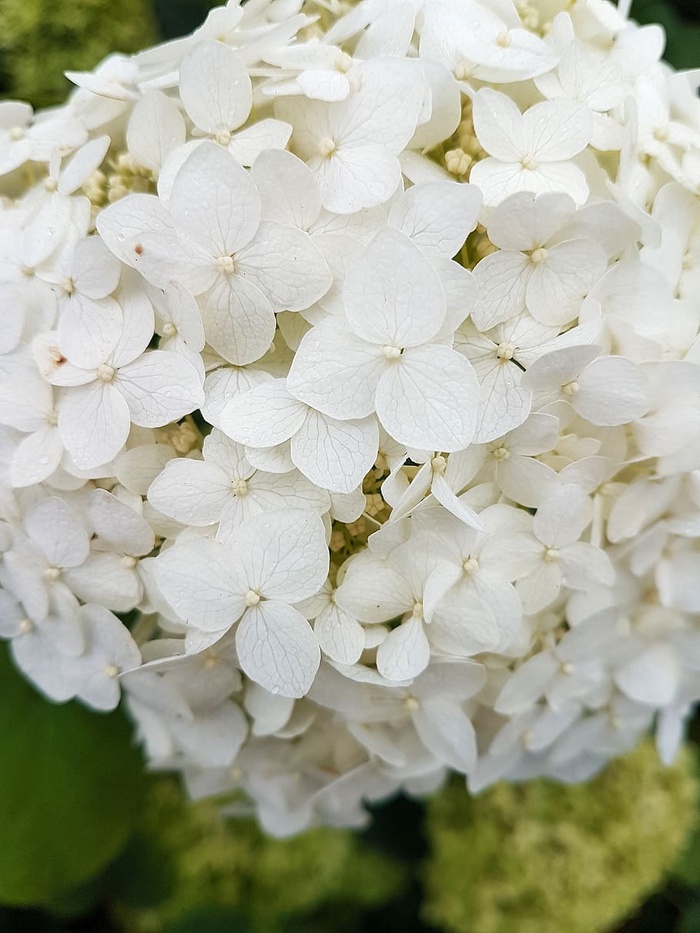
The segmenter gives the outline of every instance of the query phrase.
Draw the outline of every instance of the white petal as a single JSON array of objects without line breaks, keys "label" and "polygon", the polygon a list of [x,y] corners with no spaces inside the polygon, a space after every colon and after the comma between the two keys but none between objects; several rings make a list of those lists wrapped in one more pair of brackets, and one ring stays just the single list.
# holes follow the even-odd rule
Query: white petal
[{"label": "white petal", "polygon": [[494,705],[495,711],[507,715],[511,715],[525,712],[531,708],[542,695],[550,682],[559,671],[559,662],[550,652],[542,652],[525,661],[507,680]]},{"label": "white petal", "polygon": [[229,539],[230,547],[235,551],[245,570],[247,588],[255,591],[266,598],[298,602],[315,594],[321,587],[327,575],[329,560],[324,524],[320,517],[312,512],[290,509],[266,513],[262,517],[249,520],[232,532]]},{"label": "white petal", "polygon": [[476,735],[470,719],[456,703],[444,699],[436,698],[425,701],[420,708],[412,712],[413,723],[424,745],[444,764],[460,772],[467,772],[472,768],[476,760],[477,752]]},{"label": "white petal", "polygon": [[158,91],[150,91],[141,98],[132,111],[127,130],[127,145],[130,153],[137,163],[153,171],[159,171],[171,151],[185,142],[186,136],[185,123],[175,102]]},{"label": "white petal", "polygon": [[335,593],[336,602],[351,615],[363,622],[375,623],[387,621],[411,609],[413,605],[413,598],[410,583],[384,561],[370,557],[366,559],[355,559],[348,564],[348,569],[341,585]]},{"label": "white petal", "polygon": [[178,544],[161,554],[154,562],[153,571],[160,591],[179,617],[204,632],[222,632],[232,626],[245,610],[245,586],[236,578],[240,576],[240,568],[232,558],[230,550],[217,542],[204,537],[184,544]]},{"label": "white petal", "polygon": [[283,603],[272,601],[266,601],[246,612],[238,627],[236,634],[236,648],[241,667],[248,677],[272,693],[294,698],[303,696],[309,691],[320,663],[320,649],[308,621],[295,609]]},{"label": "white petal", "polygon": [[317,183],[312,172],[300,159],[288,152],[269,150],[259,156],[251,172],[253,178],[261,196],[263,215],[280,223],[295,226],[305,231],[317,218],[321,208],[321,199]]},{"label": "white petal", "polygon": [[489,255],[480,261],[475,268],[474,272],[479,288],[478,298],[472,313],[472,320],[481,331],[488,330],[496,325],[512,318],[524,309],[527,284],[530,272],[528,259],[519,252],[511,252],[503,250]]},{"label": "white petal", "polygon": [[577,380],[580,392],[572,399],[576,412],[595,425],[619,425],[636,421],[648,411],[650,406],[649,383],[641,367],[622,357],[605,357],[594,361],[584,369]]},{"label": "white petal", "polygon": [[517,582],[517,591],[521,601],[523,611],[527,616],[536,613],[550,605],[558,596],[561,586],[561,570],[556,562],[547,563],[541,560],[536,569],[527,577]]},{"label": "white petal", "polygon": [[282,121],[270,118],[266,118],[240,131],[233,136],[227,149],[244,167],[252,166],[262,153],[274,151],[284,151],[292,133],[293,129],[291,125]]},{"label": "white petal", "polygon": [[538,161],[554,162],[571,159],[580,152],[589,144],[592,131],[592,116],[587,106],[573,101],[544,101],[529,108],[522,117],[523,145],[527,154],[531,154]]},{"label": "white petal", "polygon": [[2,326],[0,336],[0,354],[9,353],[17,347],[25,325],[25,303],[23,290],[17,282],[1,282],[0,287],[0,305],[2,317]]},{"label": "white petal", "polygon": [[113,385],[100,382],[93,382],[86,385],[69,388],[59,401],[59,412],[58,427],[64,444],[79,469],[88,469],[109,462],[120,452],[128,436],[130,425],[129,407],[121,394]]},{"label": "white petal", "polygon": [[237,272],[247,280],[255,285],[268,297],[274,310],[302,310],[309,307],[326,293],[332,284],[332,276],[320,252],[306,233],[293,227],[265,220],[260,226],[255,239],[246,247],[239,252],[235,260]]},{"label": "white petal", "polygon": [[252,104],[252,87],[246,68],[235,51],[219,41],[204,40],[197,43],[180,64],[179,79],[180,94],[185,109],[196,126],[211,134],[221,130],[233,130],[243,124],[248,117]]},{"label": "white petal", "polygon": [[62,165],[57,190],[64,195],[74,194],[100,166],[104,160],[110,145],[110,137],[103,135],[87,142],[76,151],[67,162]]},{"label": "white petal", "polygon": [[433,614],[430,630],[431,641],[439,650],[462,657],[489,651],[500,652],[506,650],[521,633],[522,625],[522,614],[520,601],[513,587],[500,574],[483,569],[476,572],[471,579],[464,574],[461,581],[451,588],[438,603]]},{"label": "white petal", "polygon": [[568,546],[561,551],[559,561],[562,573],[563,581],[566,585],[576,589],[587,590],[596,586],[604,585],[609,586],[615,582],[615,571],[608,555],[598,548],[590,544],[582,542],[577,542]]},{"label": "white petal", "polygon": [[557,325],[566,324],[577,316],[582,300],[606,270],[607,264],[605,254],[598,244],[583,240],[574,240],[556,245],[547,251],[546,259],[533,267],[527,288],[527,307],[534,318],[544,324]]},{"label": "white petal", "polygon": [[220,276],[217,281],[200,300],[207,341],[226,359],[238,365],[244,365],[259,359],[267,352],[273,340],[275,327],[274,313],[267,297],[257,286],[238,275]]},{"label": "white petal", "polygon": [[532,399],[532,393],[520,384],[520,371],[517,367],[505,360],[501,361],[497,359],[489,372],[482,375],[480,387],[478,422],[475,438],[475,443],[487,443],[520,426],[529,415]]},{"label": "white petal", "polygon": [[158,427],[177,420],[200,406],[204,397],[197,371],[193,365],[183,358],[165,351],[148,351],[136,361],[121,368],[115,381],[129,408],[132,422],[143,427]]},{"label": "white petal", "polygon": [[287,387],[292,394],[312,407],[333,417],[344,419],[364,418],[374,411],[375,393],[382,372],[387,364],[380,346],[363,341],[341,323],[330,321],[312,328],[303,338],[293,361],[287,381]]},{"label": "white petal", "polygon": [[[523,117],[515,104],[506,95],[487,88],[483,88],[474,96],[473,107],[474,129],[480,145],[492,156],[504,162],[520,162],[526,153],[523,150]],[[472,177],[472,182],[481,187],[477,179]]]},{"label": "white petal", "polygon": [[363,628],[352,616],[333,602],[317,618],[314,625],[314,632],[322,651],[334,661],[344,664],[353,664],[358,661],[365,647],[365,633]]},{"label": "white petal", "polygon": [[184,524],[196,526],[212,525],[220,519],[222,512],[232,495],[230,482],[221,469],[215,465],[187,459],[176,459],[169,462],[161,474],[157,477],[148,490],[148,499],[158,510]]},{"label": "white petal", "polygon": [[665,706],[674,700],[680,684],[681,668],[677,654],[670,645],[659,643],[649,647],[635,658],[615,671],[614,678],[617,685],[628,697],[636,702],[653,706]]},{"label": "white petal", "polygon": [[438,258],[453,258],[476,225],[482,198],[478,189],[473,185],[448,182],[435,182],[415,185],[393,204],[389,213],[389,223],[405,233],[427,255]]},{"label": "white petal", "polygon": [[473,438],[476,427],[479,391],[477,378],[471,365],[462,355],[447,347],[433,345],[406,350],[394,365],[387,368],[380,379],[376,396],[377,414],[384,428],[399,442],[420,449],[450,451],[459,450],[467,446]]},{"label": "white petal", "polygon": [[62,304],[58,325],[58,338],[60,349],[74,365],[85,368],[95,368],[106,359],[118,343],[122,330],[122,314],[117,302],[109,298],[94,300],[77,293]]},{"label": "white petal", "polygon": [[430,647],[424,631],[422,619],[414,616],[391,631],[378,648],[376,660],[377,670],[390,681],[403,681],[418,676],[428,665],[430,658]]},{"label": "white petal", "polygon": [[467,525],[478,530],[484,530],[484,526],[477,513],[456,496],[453,490],[444,477],[438,474],[433,477],[431,488],[432,495],[450,512]]},{"label": "white petal", "polygon": [[535,515],[533,527],[536,535],[547,547],[560,548],[575,543],[590,522],[592,515],[592,505],[590,499],[583,490],[576,486],[568,484],[559,488],[542,504]]},{"label": "white petal", "polygon": [[57,469],[63,454],[64,446],[59,433],[57,427],[47,424],[21,441],[15,451],[12,460],[10,468],[10,484],[15,488],[24,488],[44,481]]},{"label": "white petal", "polygon": [[254,447],[273,447],[289,439],[301,426],[306,418],[307,406],[292,397],[287,391],[283,380],[272,380],[246,392],[234,396],[225,404],[220,417],[221,428],[228,436],[241,443]]},{"label": "white petal", "polygon": [[368,144],[353,148],[338,149],[329,157],[322,160],[312,160],[311,167],[316,170],[323,206],[335,214],[350,214],[385,203],[396,191],[401,179],[401,169],[399,160],[382,146],[375,144]]},{"label": "white petal", "polygon": [[259,195],[251,178],[232,155],[214,143],[204,142],[193,151],[179,170],[173,184],[169,204],[174,224],[183,236],[192,240],[214,257],[229,256],[250,242],[259,226],[261,208]]},{"label": "white petal", "polygon": [[512,456],[509,459],[498,464],[497,482],[504,494],[519,504],[530,508],[540,506],[559,484],[556,472],[546,464],[531,457]]},{"label": "white petal", "polygon": [[371,342],[400,348],[417,346],[427,342],[438,333],[443,323],[446,306],[446,300],[438,277],[428,261],[406,235],[388,227],[376,235],[367,248],[360,261],[348,270],[343,291],[343,299],[348,322],[357,335]]},{"label": "white petal", "polygon": [[360,421],[339,421],[309,409],[303,424],[291,440],[291,456],[296,467],[315,484],[335,492],[350,492],[358,487],[375,462],[378,448],[378,427],[375,417],[370,417]]},{"label": "white petal", "polygon": [[558,389],[562,386],[574,381],[581,371],[598,356],[600,349],[596,346],[583,346],[565,347],[561,349],[553,350],[533,362],[523,377],[523,385],[533,391],[549,389]]},{"label": "white petal", "polygon": [[50,564],[59,567],[73,567],[82,563],[87,557],[90,550],[89,538],[85,527],[76,511],[65,501],[56,497],[51,497],[42,501],[29,512],[25,520],[25,527],[30,538],[44,553]]}]

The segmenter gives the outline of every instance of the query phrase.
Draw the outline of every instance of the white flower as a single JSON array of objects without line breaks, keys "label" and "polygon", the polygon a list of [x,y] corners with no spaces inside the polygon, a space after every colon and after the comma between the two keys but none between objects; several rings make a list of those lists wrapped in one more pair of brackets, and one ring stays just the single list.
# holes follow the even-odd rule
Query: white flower
[{"label": "white flower", "polygon": [[523,541],[520,546],[516,572],[517,588],[524,610],[528,614],[540,611],[555,600],[563,584],[574,589],[586,589],[596,584],[613,584],[614,570],[607,554],[593,545],[578,540],[590,522],[592,516],[590,499],[579,487],[568,484],[562,486],[539,507],[534,517],[530,542]]},{"label": "white flower", "polygon": [[522,115],[514,103],[504,94],[485,88],[475,93],[473,107],[474,128],[479,142],[491,157],[478,162],[472,169],[470,180],[481,189],[486,205],[496,205],[509,195],[523,190],[538,194],[553,192],[568,194],[578,206],[586,202],[589,190],[583,171],[570,160],[584,149],[590,141],[592,130],[591,113],[585,106],[561,101],[547,101],[533,105]]},{"label": "white flower", "polygon": [[551,50],[541,39],[522,28],[514,8],[503,5],[498,12],[474,0],[431,0],[426,5],[420,43],[421,57],[442,61],[465,88],[472,78],[482,81],[500,83],[521,81],[548,72],[555,66],[557,59]]},{"label": "white flower", "polygon": [[292,148],[317,175],[324,207],[339,214],[347,214],[386,202],[397,189],[401,175],[398,154],[406,147],[417,126],[425,88],[423,75],[417,63],[404,60],[378,60],[355,65],[348,76],[354,90],[345,101],[331,103],[292,98],[277,102],[277,113],[293,125]]},{"label": "white flower", "polygon": [[161,350],[144,352],[153,332],[153,310],[143,294],[134,293],[121,296],[125,323],[118,343],[96,367],[89,369],[80,368],[67,361],[58,347],[57,335],[49,335],[35,344],[35,352],[42,374],[54,385],[64,387],[58,403],[58,428],[64,444],[79,468],[87,469],[111,461],[124,447],[132,423],[146,427],[159,427],[197,408],[203,398],[199,376],[193,365]]},{"label": "white flower", "polygon": [[270,474],[257,470],[246,460],[243,449],[216,430],[205,439],[203,451],[205,460],[171,459],[148,490],[149,501],[159,510],[185,524],[196,526],[205,526],[220,522],[223,528],[233,528],[250,517],[281,508],[307,508],[322,513],[330,507],[330,498],[294,471],[282,474]]},{"label": "white flower", "polygon": [[54,149],[60,148],[67,152],[77,148],[86,141],[86,131],[81,123],[74,119],[66,119],[65,115],[34,120],[33,110],[30,105],[19,101],[5,101],[0,102],[0,175],[4,175],[18,168],[28,161],[48,162]]},{"label": "white flower", "polygon": [[[268,349],[274,336],[275,310],[299,310],[309,306],[329,288],[331,277],[322,258],[305,233],[295,228],[261,220],[260,197],[252,179],[231,155],[215,144],[203,143],[191,153],[176,175],[169,201],[169,215],[155,196],[132,196],[102,212],[98,229],[117,256],[137,267],[152,284],[162,286],[170,280],[180,281],[199,296],[207,340],[225,358],[240,365],[260,358]],[[280,264],[276,257],[286,257]]]},{"label": "white flower", "polygon": [[303,338],[289,374],[288,387],[291,393],[314,408],[339,419],[363,418],[375,410],[383,427],[399,442],[424,449],[457,450],[467,445],[473,436],[478,395],[476,377],[468,361],[448,347],[434,342],[445,319],[446,301],[440,281],[417,247],[401,234],[387,229],[375,237],[361,260],[349,272],[343,294],[348,325],[331,321],[315,327]]},{"label": "white flower", "polygon": [[578,314],[582,301],[608,267],[603,247],[591,240],[567,236],[566,227],[574,218],[575,204],[566,194],[542,194],[538,197],[525,192],[507,197],[490,215],[488,225],[489,240],[500,249],[481,260],[474,270],[480,290],[479,300],[472,314],[472,320],[483,331],[514,316],[525,308],[540,323],[559,327],[572,321]]},{"label": "white flower", "polygon": [[322,520],[311,513],[282,510],[243,523],[228,536],[227,545],[207,539],[197,539],[175,546],[159,558],[156,565],[156,576],[163,593],[180,617],[188,623],[188,645],[190,650],[198,650],[217,641],[237,622],[236,645],[239,661],[244,672],[271,692],[293,697],[302,696],[307,692],[320,662],[320,651],[307,620],[291,605],[313,595],[319,590],[328,571],[328,557]]},{"label": "white flower", "polygon": [[577,412],[593,424],[614,425],[635,421],[648,411],[650,403],[647,381],[640,367],[623,357],[603,357],[596,359],[598,352],[596,347],[573,346],[553,350],[534,361],[523,378],[523,384],[544,399],[562,398],[568,401]]},{"label": "white flower", "polygon": [[[273,380],[235,396],[225,406],[220,417],[220,424],[225,433],[251,448],[270,448],[277,447],[290,439],[289,452],[291,463],[312,482],[324,489],[342,493],[356,489],[375,461],[378,444],[378,426],[373,416],[358,420],[341,420],[322,414],[290,395],[282,380]],[[260,453],[256,450],[249,453],[259,461]]]}]

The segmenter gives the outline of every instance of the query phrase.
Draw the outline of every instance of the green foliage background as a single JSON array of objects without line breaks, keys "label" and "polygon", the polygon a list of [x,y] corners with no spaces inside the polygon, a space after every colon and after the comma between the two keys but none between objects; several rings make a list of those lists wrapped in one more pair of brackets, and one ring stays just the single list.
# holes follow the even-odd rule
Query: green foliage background
[{"label": "green foliage background", "polygon": [[[697,819],[697,788],[688,754],[678,767],[664,771],[647,745],[589,785],[570,788],[539,780],[523,786],[500,785],[471,801],[458,781],[427,805],[399,798],[376,811],[371,829],[360,835],[324,829],[287,841],[267,840],[251,822],[225,823],[212,803],[188,805],[174,781],[146,776],[122,712],[100,717],[73,703],[58,708],[43,701],[14,671],[4,648],[0,645],[0,931],[10,933],[220,933],[440,933],[666,933],[700,933],[700,832],[690,832]],[[37,107],[59,103],[71,89],[62,70],[87,70],[113,51],[126,53],[193,30],[206,15],[210,0],[0,0],[0,96],[28,99]],[[661,22],[667,33],[667,59],[678,68],[700,67],[700,0],[634,0],[631,14],[641,22]]]}]

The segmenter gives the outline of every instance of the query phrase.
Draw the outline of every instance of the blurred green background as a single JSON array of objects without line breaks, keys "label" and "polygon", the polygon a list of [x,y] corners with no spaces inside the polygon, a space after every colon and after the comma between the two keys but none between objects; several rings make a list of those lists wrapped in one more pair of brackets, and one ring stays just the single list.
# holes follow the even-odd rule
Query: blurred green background
[{"label": "blurred green background", "polygon": [[[399,798],[375,810],[372,826],[360,835],[320,828],[293,840],[266,840],[251,822],[223,822],[214,804],[187,805],[174,780],[144,774],[122,712],[100,717],[73,703],[57,708],[46,703],[18,677],[0,645],[0,933],[380,933],[700,933],[700,845],[697,765],[700,723],[694,723],[687,753],[675,767],[663,770],[649,744],[615,764],[591,785],[570,788],[539,780],[524,786],[500,785],[471,801],[458,780],[429,803]],[[111,51],[132,52],[156,41],[188,33],[200,23],[213,3],[195,0],[0,0],[0,96],[24,98],[41,107],[60,102],[70,88],[61,71],[89,69]],[[662,22],[668,37],[666,59],[679,68],[700,67],[700,0],[634,0],[632,14],[639,22]]]}]

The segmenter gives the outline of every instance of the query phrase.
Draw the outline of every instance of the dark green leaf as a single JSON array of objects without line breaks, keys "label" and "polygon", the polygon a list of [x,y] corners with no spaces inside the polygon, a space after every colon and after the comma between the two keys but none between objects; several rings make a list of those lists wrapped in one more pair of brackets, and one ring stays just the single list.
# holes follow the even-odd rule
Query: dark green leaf
[{"label": "dark green leaf", "polygon": [[67,890],[86,881],[118,853],[132,831],[140,806],[145,782],[141,757],[132,743],[130,727],[120,711],[107,715],[94,714],[75,702],[59,707],[41,698],[15,670],[4,647],[0,647],[0,883],[0,902],[17,905],[44,904]]}]

